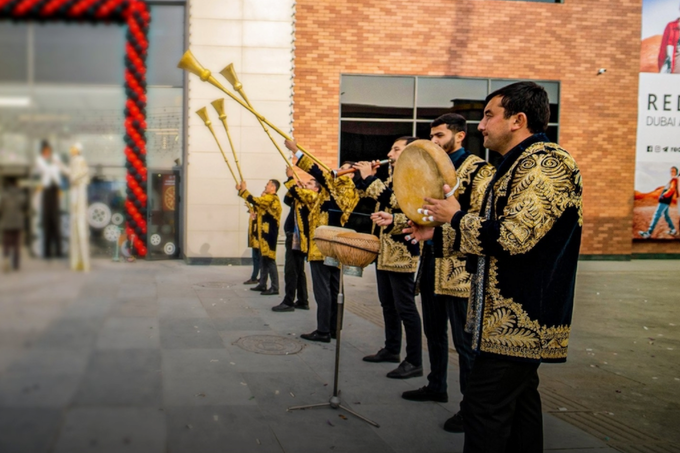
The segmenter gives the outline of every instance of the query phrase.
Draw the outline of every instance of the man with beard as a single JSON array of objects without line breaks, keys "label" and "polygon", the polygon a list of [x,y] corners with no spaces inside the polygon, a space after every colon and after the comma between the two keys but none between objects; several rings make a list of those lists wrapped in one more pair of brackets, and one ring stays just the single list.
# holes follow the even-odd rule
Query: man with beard
[{"label": "man with beard", "polygon": [[[427,339],[430,369],[428,376],[428,385],[416,390],[403,392],[402,397],[406,400],[447,402],[448,338],[448,323],[450,322],[453,341],[459,360],[459,382],[461,394],[465,395],[468,379],[474,360],[470,334],[465,331],[465,326],[470,288],[470,275],[467,270],[464,257],[460,254],[444,253],[443,248],[435,248],[433,241],[429,240],[424,243],[421,258],[419,276],[424,332]],[[462,146],[466,133],[466,119],[459,114],[448,113],[434,120],[431,125],[431,141],[440,146],[449,156],[456,170],[460,183],[454,195],[469,212],[479,212],[485,187],[493,175],[493,167],[482,159],[466,151]],[[463,421],[460,410],[444,424],[444,429],[450,432],[463,432]],[[448,241],[452,232],[449,224],[436,228],[436,234]]]}]

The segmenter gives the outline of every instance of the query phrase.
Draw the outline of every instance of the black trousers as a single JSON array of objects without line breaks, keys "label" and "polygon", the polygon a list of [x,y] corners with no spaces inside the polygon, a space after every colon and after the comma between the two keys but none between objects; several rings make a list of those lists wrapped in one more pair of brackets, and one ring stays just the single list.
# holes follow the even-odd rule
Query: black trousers
[{"label": "black trousers", "polygon": [[311,271],[314,296],[317,306],[317,331],[324,334],[331,333],[336,331],[338,307],[337,302],[337,298],[339,291],[339,284],[340,270],[336,267],[323,265],[323,261],[310,261],[310,267]]},{"label": "black trousers", "polygon": [[260,261],[261,270],[260,274],[259,285],[266,288],[267,284],[268,277],[269,277],[271,284],[270,288],[275,291],[279,291],[279,283],[278,272],[275,260],[261,254]]},{"label": "black trousers", "polygon": [[251,248],[251,253],[253,264],[253,269],[250,280],[258,280],[258,276],[260,271],[260,265],[261,257],[260,250],[257,248]]},{"label": "black trousers", "polygon": [[431,370],[428,376],[428,389],[437,392],[447,392],[447,380],[449,345],[448,338],[448,324],[451,324],[452,338],[459,357],[459,379],[461,395],[465,393],[468,380],[475,356],[471,346],[471,335],[464,330],[468,303],[467,299],[444,295],[438,295],[434,293],[435,283],[435,260],[432,245],[425,245],[421,256],[422,270],[420,286],[423,320],[423,329],[428,342],[428,352]]},{"label": "black trousers", "polygon": [[3,254],[5,258],[11,257],[13,269],[18,270],[20,263],[20,242],[21,230],[17,229],[18,230],[7,230],[3,231],[2,239],[3,249]]},{"label": "black trousers", "polygon": [[414,273],[403,273],[380,270],[376,269],[376,275],[379,299],[381,303],[385,327],[385,349],[394,354],[400,354],[401,350],[402,330],[402,322],[406,335],[406,361],[415,366],[422,366],[422,334],[421,319],[415,303],[415,286]]},{"label": "black trousers", "polygon": [[52,258],[52,246],[54,246],[56,257],[62,257],[61,238],[59,196],[59,186],[53,185],[43,189],[42,198],[42,222],[43,232],[44,258]]},{"label": "black trousers", "polygon": [[298,250],[293,250],[293,233],[286,233],[286,247],[284,269],[285,297],[283,303],[291,306],[295,303],[296,292],[297,294],[297,302],[301,305],[308,305],[308,294],[305,267],[305,258],[306,254]]},{"label": "black trousers", "polygon": [[475,360],[462,406],[465,434],[464,453],[538,453],[543,451],[543,431],[540,394],[537,389],[539,384],[538,369],[540,363],[529,363],[510,360],[496,356],[480,355]]}]

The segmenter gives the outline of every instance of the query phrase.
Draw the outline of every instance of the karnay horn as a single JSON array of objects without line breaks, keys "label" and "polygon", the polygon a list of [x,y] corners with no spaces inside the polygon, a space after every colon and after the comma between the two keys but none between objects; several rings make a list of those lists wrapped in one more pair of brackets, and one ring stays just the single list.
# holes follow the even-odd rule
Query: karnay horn
[{"label": "karnay horn", "polygon": [[[252,106],[243,89],[243,85],[239,81],[233,66],[233,64],[230,64],[220,72],[240,95],[247,104],[252,108]],[[263,129],[270,139],[298,181],[300,181],[300,177],[294,169],[293,165],[279,146],[274,139],[263,121],[258,116],[258,120]]]},{"label": "karnay horn", "polygon": [[233,144],[226,120],[226,114],[224,108],[224,98],[220,98],[210,103],[214,108],[218,114],[218,116],[224,127],[229,143],[236,165],[241,181],[244,180],[235,148]]},{"label": "karnay horn", "polygon": [[[269,126],[280,135],[284,138],[292,141],[292,138],[270,122],[264,117],[253,109],[233,93],[228,90],[214,77],[210,71],[202,66],[196,59],[190,50],[187,50],[178,63],[178,68],[185,70],[198,76],[203,81],[211,84],[222,91],[259,119]],[[296,146],[304,153],[327,172],[331,169],[312,156],[309,152],[299,145]]]},{"label": "karnay horn", "polygon": [[227,159],[226,155],[223,150],[216,136],[212,127],[212,123],[208,115],[207,109],[204,107],[196,111],[196,113],[203,121],[205,125],[209,129],[215,140],[218,146],[229,169],[229,170],[233,177],[235,182],[238,184],[239,182],[230,164]]}]

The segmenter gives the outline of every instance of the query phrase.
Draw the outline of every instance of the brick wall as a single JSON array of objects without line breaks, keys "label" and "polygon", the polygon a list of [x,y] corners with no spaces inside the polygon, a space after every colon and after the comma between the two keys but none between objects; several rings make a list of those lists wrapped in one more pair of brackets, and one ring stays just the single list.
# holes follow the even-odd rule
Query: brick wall
[{"label": "brick wall", "polygon": [[[631,254],[632,202],[634,178],[641,7],[641,0],[567,0],[565,4],[480,0],[451,0],[372,2],[361,0],[297,0],[296,31],[295,107],[294,120],[296,138],[331,166],[337,164],[339,124],[339,86],[341,74],[395,74],[554,80],[561,81],[560,118],[560,143],[576,157],[582,171],[585,185],[584,204],[585,222],[581,253],[591,255],[627,255]],[[607,68],[606,75],[596,76],[599,67]]]}]

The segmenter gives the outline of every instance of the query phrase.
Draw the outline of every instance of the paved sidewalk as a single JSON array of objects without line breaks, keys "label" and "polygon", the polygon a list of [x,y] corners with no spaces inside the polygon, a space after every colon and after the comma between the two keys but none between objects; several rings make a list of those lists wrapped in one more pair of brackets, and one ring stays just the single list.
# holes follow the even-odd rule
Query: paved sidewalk
[{"label": "paved sidewalk", "polygon": [[[94,271],[85,275],[68,272],[65,262],[28,262],[28,270],[8,277],[0,274],[0,453],[155,452],[399,452],[462,452],[463,435],[446,433],[440,426],[458,409],[457,371],[453,366],[449,373],[449,404],[407,402],[399,397],[401,392],[425,385],[426,379],[392,380],[383,377],[395,364],[368,364],[360,357],[378,350],[383,340],[382,330],[370,316],[355,315],[365,307],[377,307],[373,271],[367,268],[364,279],[346,278],[348,306],[343,333],[340,384],[342,403],[382,425],[376,429],[343,411],[325,408],[288,412],[288,406],[327,402],[332,393],[335,343],[319,344],[297,339],[300,334],[314,330],[316,310],[276,313],[269,309],[282,298],[261,296],[240,283],[248,278],[250,268],[225,266],[187,266],[180,262],[113,263],[101,260],[94,263]],[[545,448],[552,452],[615,451],[602,436],[588,434],[559,416],[560,394],[544,394]],[[303,347],[299,353],[275,355],[250,352],[235,344],[240,338],[271,336],[280,343],[254,341],[255,346]],[[542,368],[543,386],[554,385],[552,377],[546,379]]]}]

